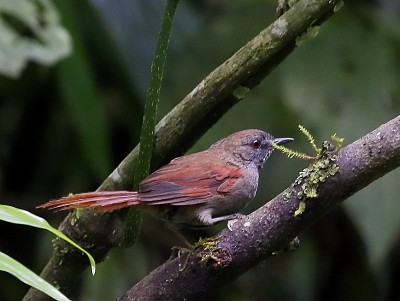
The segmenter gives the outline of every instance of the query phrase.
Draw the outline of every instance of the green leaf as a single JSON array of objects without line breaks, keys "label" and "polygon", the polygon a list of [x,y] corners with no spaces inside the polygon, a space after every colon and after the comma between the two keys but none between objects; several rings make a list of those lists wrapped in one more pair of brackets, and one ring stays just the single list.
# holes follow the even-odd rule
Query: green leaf
[{"label": "green leaf", "polygon": [[53,286],[44,280],[39,276],[20,263],[4,253],[0,252],[0,270],[10,273],[21,281],[45,293],[54,299],[60,301],[69,301],[69,299]]},{"label": "green leaf", "polygon": [[10,206],[4,205],[0,205],[0,220],[12,223],[26,225],[47,230],[51,232],[69,243],[87,255],[89,259],[91,265],[91,269],[93,276],[95,273],[95,262],[93,257],[85,250],[69,238],[64,234],[58,230],[52,227],[46,220],[27,211]]}]

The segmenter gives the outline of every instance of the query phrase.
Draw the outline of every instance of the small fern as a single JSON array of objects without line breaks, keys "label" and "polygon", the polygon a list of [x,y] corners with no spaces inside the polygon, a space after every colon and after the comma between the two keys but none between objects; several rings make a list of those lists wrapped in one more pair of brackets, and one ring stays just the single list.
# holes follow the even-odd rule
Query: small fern
[{"label": "small fern", "polygon": [[294,158],[294,157],[305,160],[311,160],[316,158],[311,156],[310,156],[304,153],[298,152],[294,150],[288,148],[282,145],[279,145],[272,141],[271,140],[271,145],[276,149],[280,151],[284,154],[288,156],[290,158]]},{"label": "small fern", "polygon": [[318,155],[321,151],[321,148],[319,148],[316,146],[314,137],[311,134],[304,126],[300,125],[298,126],[300,130],[307,138],[312,147]]},{"label": "small fern", "polygon": [[[316,146],[314,137],[311,134],[304,126],[300,125],[299,124],[299,129],[302,134],[306,136],[306,137],[316,154],[315,156],[308,155],[308,154],[296,151],[282,145],[278,145],[272,141],[271,140],[271,145],[276,149],[280,151],[284,154],[288,156],[290,158],[294,158],[294,157],[305,160],[315,160],[319,158],[324,150],[324,148],[319,148]],[[337,137],[335,132],[335,134],[331,135],[331,139],[334,143],[335,145],[335,149],[338,150],[342,147],[344,140],[344,138]]]},{"label": "small fern", "polygon": [[335,134],[331,135],[331,138],[334,143],[335,141],[335,143],[338,149],[339,147],[339,150],[342,146],[344,142],[344,138],[338,137],[336,136],[336,132]]}]

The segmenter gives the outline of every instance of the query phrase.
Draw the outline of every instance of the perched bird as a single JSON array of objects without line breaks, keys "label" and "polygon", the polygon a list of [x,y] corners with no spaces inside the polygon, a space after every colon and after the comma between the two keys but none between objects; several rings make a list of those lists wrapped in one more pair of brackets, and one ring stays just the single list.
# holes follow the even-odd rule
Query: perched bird
[{"label": "perched bird", "polygon": [[155,171],[142,181],[138,191],[104,191],[83,193],[67,196],[60,199],[51,201],[37,207],[62,210],[80,208],[94,208],[99,212],[106,212],[131,206],[137,206],[155,215],[168,223],[172,223],[176,227],[200,227],[209,226],[222,221],[235,219],[239,216],[238,212],[246,206],[254,197],[258,188],[259,171],[274,150],[271,141],[281,145],[294,140],[291,138],[275,138],[262,130],[250,129],[234,133],[210,146],[207,150],[173,159],[170,163]]}]

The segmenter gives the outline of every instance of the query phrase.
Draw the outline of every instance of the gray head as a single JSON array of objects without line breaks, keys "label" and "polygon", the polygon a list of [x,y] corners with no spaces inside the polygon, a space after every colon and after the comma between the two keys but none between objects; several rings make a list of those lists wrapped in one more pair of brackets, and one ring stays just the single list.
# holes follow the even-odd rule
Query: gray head
[{"label": "gray head", "polygon": [[270,156],[274,149],[270,142],[272,141],[279,145],[287,143],[294,140],[291,138],[275,138],[270,134],[257,129],[249,129],[234,133],[219,141],[213,144],[210,149],[217,147],[221,147],[228,152],[233,154],[234,156],[240,164],[250,165],[254,164],[258,169],[262,168],[264,163]]}]

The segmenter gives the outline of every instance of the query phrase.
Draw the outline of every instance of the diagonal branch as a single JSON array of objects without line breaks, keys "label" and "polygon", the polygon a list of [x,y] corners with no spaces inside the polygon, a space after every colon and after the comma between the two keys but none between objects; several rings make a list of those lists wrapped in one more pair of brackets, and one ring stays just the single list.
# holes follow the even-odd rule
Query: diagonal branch
[{"label": "diagonal branch", "polygon": [[[152,164],[153,170],[189,149],[199,137],[204,133],[228,110],[244,97],[245,92],[253,88],[275,68],[279,63],[285,59],[296,46],[296,38],[304,34],[310,26],[322,23],[328,17],[333,14],[336,6],[342,0],[301,0],[278,19],[211,73],[166,116],[159,123],[156,128],[156,138]],[[89,251],[99,261],[103,260],[110,248],[131,245],[135,239],[132,235],[131,229],[137,226],[130,224],[124,211],[112,214],[94,215],[89,212],[83,211],[78,214],[74,212],[67,217],[60,225],[60,229]],[[54,253],[42,273],[42,277],[51,283],[56,283],[65,294],[70,294],[79,274],[88,266],[80,253],[61,242],[57,241]],[[134,173],[137,162],[139,146],[137,146],[101,185],[98,190],[119,190],[130,189],[134,180]],[[46,296],[32,288],[23,300],[50,300]]]},{"label": "diagonal branch", "polygon": [[[231,281],[261,261],[284,249],[303,230],[343,201],[355,193],[392,170],[400,166],[400,115],[365,136],[340,150],[334,161],[330,161],[330,165],[338,167],[338,172],[318,184],[317,197],[303,199],[298,197],[302,184],[297,180],[292,186],[265,205],[244,218],[238,220],[232,227],[232,231],[225,229],[214,238],[203,244],[192,253],[184,253],[159,267],[128,291],[119,301],[148,300],[193,300],[213,291],[225,283]],[[295,214],[301,202],[305,202],[306,206],[302,214]],[[322,160],[314,162],[312,166],[318,166]],[[309,179],[306,175],[303,180]]]}]

